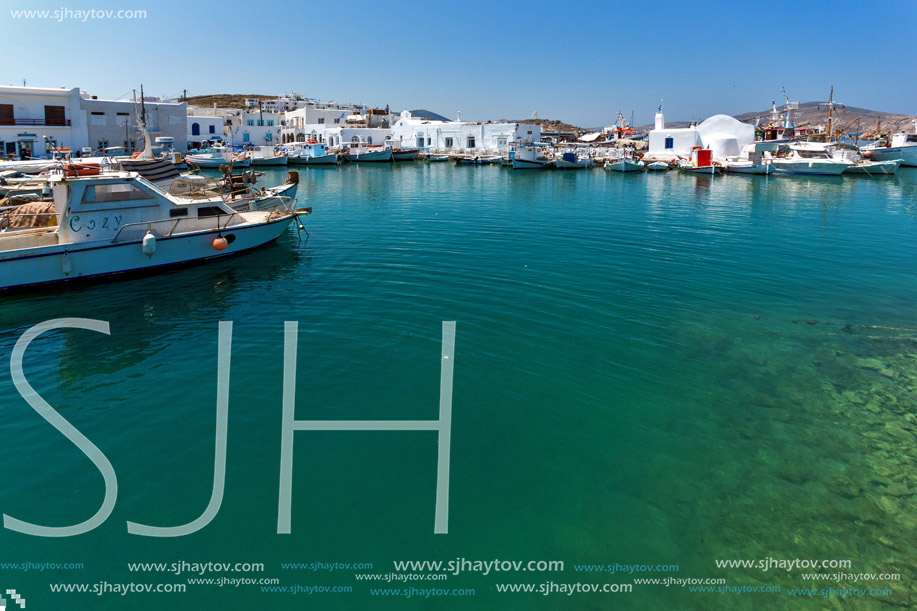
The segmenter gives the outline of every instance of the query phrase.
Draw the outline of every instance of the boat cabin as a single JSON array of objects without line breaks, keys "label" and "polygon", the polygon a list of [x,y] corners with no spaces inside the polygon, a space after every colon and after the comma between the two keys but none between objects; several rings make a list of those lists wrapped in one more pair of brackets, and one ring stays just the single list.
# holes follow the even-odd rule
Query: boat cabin
[{"label": "boat cabin", "polygon": [[[182,220],[183,231],[196,224],[195,219],[208,219],[206,226],[213,226],[213,217],[227,215],[227,225],[235,224],[229,217],[237,215],[225,202],[211,199],[199,202],[192,200],[174,198],[138,174],[127,172],[118,172],[97,176],[73,179],[58,177],[51,179],[55,210],[60,220],[58,230],[60,243],[68,243],[101,240],[126,240],[141,239],[148,231],[156,235],[169,235]],[[234,222],[242,222],[237,216]]]}]

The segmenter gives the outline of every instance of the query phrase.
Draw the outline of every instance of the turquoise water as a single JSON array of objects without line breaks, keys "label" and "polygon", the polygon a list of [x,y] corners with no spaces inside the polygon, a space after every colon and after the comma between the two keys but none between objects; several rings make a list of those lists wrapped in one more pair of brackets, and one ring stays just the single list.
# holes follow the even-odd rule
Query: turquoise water
[{"label": "turquoise water", "polygon": [[[890,179],[605,174],[601,171],[541,172],[419,164],[300,169],[299,202],[313,207],[307,241],[290,230],[278,243],[239,257],[136,279],[0,297],[0,353],[5,361],[24,330],[49,318],[82,317],[110,321],[111,335],[61,330],[35,340],[25,358],[25,372],[36,390],[107,455],[118,475],[118,503],[106,524],[79,538],[43,539],[0,530],[0,562],[84,563],[81,570],[0,571],[2,589],[16,588],[34,609],[219,608],[411,609],[730,609],[906,608],[915,604],[917,381],[917,170],[904,170]],[[89,461],[20,399],[5,365],[0,376],[0,511],[42,525],[71,525],[90,517],[102,503],[103,479]],[[276,534],[280,453],[283,322],[299,321],[296,416],[300,419],[434,419],[438,416],[441,321],[457,320],[449,535],[433,535],[437,443],[431,432],[297,432],[295,445],[292,535]],[[263,562],[264,573],[214,573],[204,577],[277,577],[282,585],[350,586],[351,593],[265,593],[259,585],[189,585],[185,594],[52,594],[49,583],[187,583],[188,574],[130,572],[128,562]],[[210,499],[213,465],[218,321],[234,321],[226,489],[221,511],[205,529],[178,539],[156,539],[127,535],[125,521],[173,527],[197,519]],[[391,573],[394,560],[562,560],[564,571],[451,575],[447,580],[388,583],[356,580],[355,573]],[[635,578],[724,578],[729,586],[781,586],[781,593],[699,593],[677,586],[635,584],[631,593],[548,595],[497,592],[497,584],[558,583],[632,584]],[[716,568],[716,559],[850,559],[849,573],[900,573],[899,582],[806,582],[796,571]],[[814,585],[838,588],[891,587],[881,595],[803,599],[786,590]],[[678,572],[609,573],[577,571],[574,564],[678,564]],[[474,596],[374,597],[369,588],[474,589]],[[285,570],[280,563],[373,563],[372,570]],[[286,173],[270,170],[264,181],[276,185]]]}]

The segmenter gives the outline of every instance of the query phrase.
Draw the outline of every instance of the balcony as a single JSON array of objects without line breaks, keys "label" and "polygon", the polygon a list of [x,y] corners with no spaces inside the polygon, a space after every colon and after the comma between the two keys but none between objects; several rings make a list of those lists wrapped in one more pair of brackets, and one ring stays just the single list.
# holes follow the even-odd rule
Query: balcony
[{"label": "balcony", "polygon": [[71,121],[68,119],[37,119],[9,118],[5,117],[0,119],[0,126],[37,126],[60,127],[67,127],[71,126]]}]

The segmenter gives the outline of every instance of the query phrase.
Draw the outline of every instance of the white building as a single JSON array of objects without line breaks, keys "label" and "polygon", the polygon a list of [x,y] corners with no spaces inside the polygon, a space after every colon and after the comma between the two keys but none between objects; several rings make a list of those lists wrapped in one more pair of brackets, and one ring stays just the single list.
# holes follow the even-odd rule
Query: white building
[{"label": "white building", "polygon": [[284,113],[284,124],[282,132],[282,141],[287,142],[302,142],[309,140],[324,141],[326,128],[345,125],[347,116],[357,113],[362,112],[362,108],[333,104],[311,104],[306,106]]},{"label": "white building", "polygon": [[423,148],[448,152],[467,151],[498,152],[507,151],[512,144],[523,142],[537,142],[541,140],[541,126],[516,123],[473,123],[457,121],[435,121],[413,116],[405,109],[391,127],[391,139],[394,145],[404,148]]},{"label": "white building", "polygon": [[355,126],[332,126],[325,130],[324,135],[324,142],[329,149],[351,144],[374,145],[381,145],[387,143],[392,131],[388,128],[378,128]]},{"label": "white building", "polygon": [[[96,150],[102,150],[112,147],[118,147],[128,154],[143,148],[143,143],[139,128],[138,116],[141,111],[141,103],[128,100],[102,100],[83,94],[80,99],[81,108],[86,112],[88,123],[87,133],[88,146]],[[184,151],[187,147],[187,109],[185,103],[162,102],[155,98],[145,98],[143,105],[147,130],[153,141],[157,138],[171,138],[175,150]]]},{"label": "white building", "polygon": [[721,114],[712,116],[697,126],[704,147],[711,149],[714,159],[730,156],[738,156],[743,147],[755,141],[755,130],[754,125],[743,123],[728,115]]},{"label": "white building", "polygon": [[86,114],[81,106],[80,89],[21,87],[0,87],[0,156],[43,157],[52,153],[46,149],[45,135],[50,145],[75,151],[89,145]]},{"label": "white building", "polygon": [[755,141],[754,126],[743,123],[727,115],[714,115],[698,125],[684,128],[665,128],[663,112],[657,112],[655,116],[655,128],[649,134],[649,148],[644,158],[648,160],[662,160],[669,161],[677,157],[689,158],[694,147],[710,148],[714,158],[738,155],[743,146]]},{"label": "white building", "polygon": [[669,161],[677,157],[690,157],[692,149],[697,146],[702,146],[700,135],[695,126],[684,128],[666,128],[664,122],[664,114],[660,111],[655,114],[655,123],[654,128],[648,135],[648,150],[643,159],[657,159]]},{"label": "white building", "polygon": [[208,141],[212,142],[224,140],[224,127],[226,120],[220,116],[188,115],[188,124],[187,139],[189,148],[198,148]]},{"label": "white building", "polygon": [[227,143],[233,146],[268,146],[280,144],[281,139],[282,119],[282,113],[251,110],[244,110],[226,117],[226,127],[228,128]]}]

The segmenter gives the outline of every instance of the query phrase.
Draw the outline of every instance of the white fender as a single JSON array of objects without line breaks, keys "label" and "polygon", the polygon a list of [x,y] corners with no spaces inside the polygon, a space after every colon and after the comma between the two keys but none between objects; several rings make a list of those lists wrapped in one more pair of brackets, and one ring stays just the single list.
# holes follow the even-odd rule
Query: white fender
[{"label": "white fender", "polygon": [[156,238],[149,230],[142,240],[142,251],[146,256],[151,257],[155,253],[156,249]]}]

